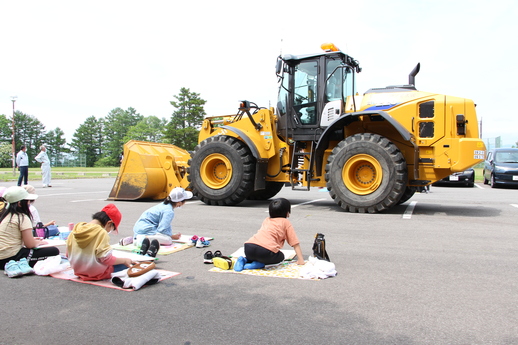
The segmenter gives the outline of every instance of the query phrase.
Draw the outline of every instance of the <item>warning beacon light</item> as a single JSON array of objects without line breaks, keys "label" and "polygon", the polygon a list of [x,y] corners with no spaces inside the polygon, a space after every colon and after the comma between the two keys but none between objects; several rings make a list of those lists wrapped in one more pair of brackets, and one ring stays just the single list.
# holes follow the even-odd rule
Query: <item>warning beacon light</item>
[{"label": "warning beacon light", "polygon": [[321,49],[322,49],[326,52],[339,51],[341,50],[332,43],[325,43],[321,45]]}]

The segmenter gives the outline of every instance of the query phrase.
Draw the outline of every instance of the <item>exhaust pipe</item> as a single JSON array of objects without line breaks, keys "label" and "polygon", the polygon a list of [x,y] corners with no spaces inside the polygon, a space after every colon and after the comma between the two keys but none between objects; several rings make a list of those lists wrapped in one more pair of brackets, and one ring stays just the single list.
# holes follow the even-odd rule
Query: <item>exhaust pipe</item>
[{"label": "exhaust pipe", "polygon": [[420,63],[418,63],[410,73],[409,76],[409,85],[411,85],[415,86],[415,76],[419,73],[420,67]]}]

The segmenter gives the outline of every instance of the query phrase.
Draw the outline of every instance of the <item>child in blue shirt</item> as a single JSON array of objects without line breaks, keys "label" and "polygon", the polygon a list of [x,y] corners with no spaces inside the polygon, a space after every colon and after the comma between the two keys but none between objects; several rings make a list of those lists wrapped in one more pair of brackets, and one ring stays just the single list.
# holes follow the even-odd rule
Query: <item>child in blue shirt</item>
[{"label": "child in blue shirt", "polygon": [[173,234],[171,226],[171,223],[174,218],[174,209],[178,208],[185,204],[185,201],[193,197],[192,192],[183,190],[183,188],[177,187],[172,190],[167,198],[161,203],[145,211],[139,218],[134,226],[134,241],[139,235],[143,235],[151,241],[155,238],[162,245],[171,245],[173,241],[179,239],[181,235],[181,233]]}]

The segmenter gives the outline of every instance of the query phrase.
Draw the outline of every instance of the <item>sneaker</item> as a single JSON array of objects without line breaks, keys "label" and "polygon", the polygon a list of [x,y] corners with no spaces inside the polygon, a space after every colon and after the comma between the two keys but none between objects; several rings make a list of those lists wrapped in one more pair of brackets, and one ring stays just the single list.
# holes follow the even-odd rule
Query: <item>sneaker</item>
[{"label": "sneaker", "polygon": [[244,268],[244,267],[247,262],[246,258],[242,256],[239,256],[235,264],[234,265],[234,271],[239,272],[241,272]]},{"label": "sneaker", "polygon": [[160,248],[159,240],[153,239],[150,244],[148,249],[145,255],[148,256],[152,257],[156,257],[157,254]]},{"label": "sneaker", "polygon": [[25,275],[33,274],[35,273],[33,268],[29,266],[29,265],[26,258],[23,258],[18,261],[18,266],[21,272]]},{"label": "sneaker", "polygon": [[216,250],[214,253],[213,257],[222,257],[222,254],[220,250]]},{"label": "sneaker", "polygon": [[140,251],[140,255],[146,255],[147,252],[150,246],[150,242],[148,238],[147,237],[142,241]]},{"label": "sneaker", "polygon": [[13,260],[10,260],[5,266],[4,270],[6,270],[4,272],[7,276],[11,278],[23,276],[23,272],[20,269],[17,262]]},{"label": "sneaker", "polygon": [[210,246],[210,242],[204,239],[204,237],[202,237],[197,240],[196,245],[197,248],[201,248]]},{"label": "sneaker", "polygon": [[194,245],[196,245],[198,240],[199,239],[197,235],[195,235],[191,237],[190,240]]},{"label": "sneaker", "polygon": [[207,264],[212,264],[213,262],[214,255],[213,255],[211,251],[208,251],[204,253],[204,263]]}]

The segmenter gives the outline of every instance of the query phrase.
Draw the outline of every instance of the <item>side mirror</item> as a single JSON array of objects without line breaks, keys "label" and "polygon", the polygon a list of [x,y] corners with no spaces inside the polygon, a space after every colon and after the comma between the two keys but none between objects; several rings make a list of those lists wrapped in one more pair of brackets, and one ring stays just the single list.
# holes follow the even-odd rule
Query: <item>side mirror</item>
[{"label": "side mirror", "polygon": [[276,74],[279,75],[281,74],[282,68],[282,60],[280,56],[277,58],[276,69]]}]

